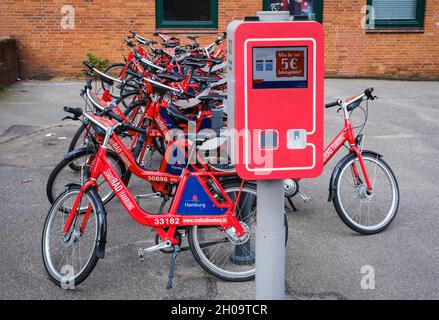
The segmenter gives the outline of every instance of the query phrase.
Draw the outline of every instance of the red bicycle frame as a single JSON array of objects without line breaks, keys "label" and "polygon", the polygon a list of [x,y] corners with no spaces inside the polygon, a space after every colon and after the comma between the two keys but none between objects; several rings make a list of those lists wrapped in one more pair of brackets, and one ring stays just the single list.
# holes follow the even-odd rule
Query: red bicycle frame
[{"label": "red bicycle frame", "polygon": [[[357,145],[356,137],[353,126],[352,122],[347,115],[345,116],[344,127],[330,143],[326,148],[323,154],[323,161],[325,166],[330,159],[331,159],[346,142],[348,142],[350,146],[350,150],[354,152],[357,155],[359,162],[368,190],[372,192],[372,185],[368,173],[366,169],[365,164],[360,151]],[[359,173],[354,161],[351,166],[354,177],[357,179],[359,178]]]},{"label": "red bicycle frame", "polygon": [[[139,167],[131,154],[117,135],[112,134],[109,143],[116,151],[132,173],[139,177],[152,183],[161,183],[178,184],[169,212],[164,214],[152,214],[144,211],[137,203],[135,198],[106,158],[107,152],[105,146],[100,146],[92,167],[90,179],[82,186],[66,221],[63,231],[67,233],[70,229],[85,190],[91,187],[97,187],[97,179],[102,175],[121,202],[126,210],[134,220],[143,225],[153,227],[162,239],[164,241],[170,240],[173,245],[178,243],[174,236],[177,227],[200,225],[219,226],[223,231],[233,226],[238,236],[244,235],[245,231],[239,221],[234,214],[234,207],[233,203],[215,177],[222,176],[230,176],[234,173],[207,171],[194,167],[196,172],[192,172],[186,167],[180,176],[154,171],[146,171]],[[223,215],[211,215],[187,216],[177,213],[186,184],[191,177],[195,177],[204,188],[210,199],[215,206],[227,210]],[[210,178],[217,186],[226,202],[219,202],[212,194],[206,184],[206,178]],[[91,115],[89,116],[107,127],[114,127],[117,122],[97,116]],[[86,211],[80,230],[84,232],[86,224],[92,209],[90,204]],[[187,141],[177,141],[182,150],[186,154]],[[163,227],[168,227],[167,231]]]}]

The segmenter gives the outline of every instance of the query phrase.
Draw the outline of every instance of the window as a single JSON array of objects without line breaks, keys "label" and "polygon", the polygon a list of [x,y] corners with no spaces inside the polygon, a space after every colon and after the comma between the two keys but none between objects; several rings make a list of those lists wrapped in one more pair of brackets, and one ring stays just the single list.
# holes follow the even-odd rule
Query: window
[{"label": "window", "polygon": [[397,28],[406,27],[423,28],[424,24],[424,20],[425,0],[367,0],[367,5],[373,6],[374,10],[373,9],[374,15],[370,16],[374,23],[370,23],[366,24],[372,28]]},{"label": "window", "polygon": [[315,20],[322,23],[323,17],[323,0],[264,0],[263,5],[264,10],[269,11],[290,11],[290,14],[297,20],[301,19],[310,20]]},{"label": "window", "polygon": [[156,0],[156,22],[157,28],[217,28],[218,4],[218,0]]}]

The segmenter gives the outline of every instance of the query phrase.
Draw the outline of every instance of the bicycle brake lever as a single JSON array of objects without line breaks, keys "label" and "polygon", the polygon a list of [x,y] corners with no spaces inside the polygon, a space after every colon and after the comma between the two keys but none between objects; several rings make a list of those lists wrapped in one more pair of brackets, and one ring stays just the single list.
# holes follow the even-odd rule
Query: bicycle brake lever
[{"label": "bicycle brake lever", "polygon": [[338,108],[337,110],[337,114],[338,113],[344,108]]}]

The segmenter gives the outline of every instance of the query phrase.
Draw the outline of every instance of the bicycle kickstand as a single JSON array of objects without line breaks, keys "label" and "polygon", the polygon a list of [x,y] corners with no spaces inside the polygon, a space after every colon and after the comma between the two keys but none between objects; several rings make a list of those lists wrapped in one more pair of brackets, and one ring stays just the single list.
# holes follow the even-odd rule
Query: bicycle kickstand
[{"label": "bicycle kickstand", "polygon": [[179,245],[175,245],[174,247],[174,251],[171,256],[170,267],[168,278],[168,281],[166,289],[171,289],[173,286],[173,279],[176,266],[176,259],[178,255],[181,251],[181,249]]},{"label": "bicycle kickstand", "polygon": [[287,199],[293,211],[293,212],[297,212],[298,210],[295,206],[292,200],[291,201],[291,197],[288,197]]}]

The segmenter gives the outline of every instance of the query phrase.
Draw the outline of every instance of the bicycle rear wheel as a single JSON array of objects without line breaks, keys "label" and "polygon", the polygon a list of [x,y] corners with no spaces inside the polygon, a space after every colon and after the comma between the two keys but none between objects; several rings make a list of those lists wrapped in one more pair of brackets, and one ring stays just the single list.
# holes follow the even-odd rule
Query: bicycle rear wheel
[{"label": "bicycle rear wheel", "polygon": [[[125,68],[126,64],[124,63],[114,63],[109,66],[105,71],[106,74],[114,78],[122,80],[121,77],[124,68]],[[114,98],[117,99],[121,96],[120,89],[119,87],[118,89],[116,85],[111,86],[103,81],[101,81],[102,88],[103,88],[110,91],[110,95]]]},{"label": "bicycle rear wheel", "polygon": [[[399,202],[399,187],[395,176],[389,165],[379,156],[371,153],[363,153],[362,156],[372,185],[373,191],[369,194],[359,162],[358,157],[354,154],[344,160],[335,178],[334,183],[336,187],[333,202],[336,212],[345,224],[354,231],[367,235],[381,232],[389,226],[395,217],[398,210]],[[358,174],[358,178],[354,173],[353,167]]]},{"label": "bicycle rear wheel", "polygon": [[[89,141],[88,136],[88,135],[93,136],[95,135],[93,127],[90,124],[86,125],[83,122],[74,135],[70,143],[68,150],[68,152],[71,152],[77,149],[83,148],[87,147]],[[74,161],[69,164],[70,168],[75,171],[79,171],[81,168],[81,164]]]},{"label": "bicycle rear wheel", "polygon": [[[92,163],[88,160],[92,157],[96,155],[96,150],[92,148],[82,148],[84,149],[79,149],[65,158],[55,166],[50,175],[46,187],[46,193],[49,201],[53,203],[58,196],[65,191],[66,187],[69,183],[78,182],[88,178],[88,176]],[[126,168],[122,160],[117,155],[114,151],[108,150],[107,153],[107,158],[120,177],[122,177],[124,182],[127,183],[128,176]],[[105,205],[107,203],[115,196],[111,188],[106,182],[104,178],[100,176],[97,181],[99,188],[99,192]],[[72,163],[80,169],[76,171],[71,169]]]},{"label": "bicycle rear wheel", "polygon": [[[253,280],[255,276],[255,253],[256,211],[256,185],[251,183],[245,182],[240,195],[239,202],[236,206],[236,216],[240,221],[246,231],[248,236],[243,239],[235,239],[217,227],[207,227],[193,226],[188,229],[188,240],[191,251],[196,261],[208,272],[216,277],[226,281],[239,282]],[[224,183],[223,187],[228,196],[234,201],[238,196],[242,184],[238,181]],[[288,224],[285,216],[285,237],[288,238]]]}]

